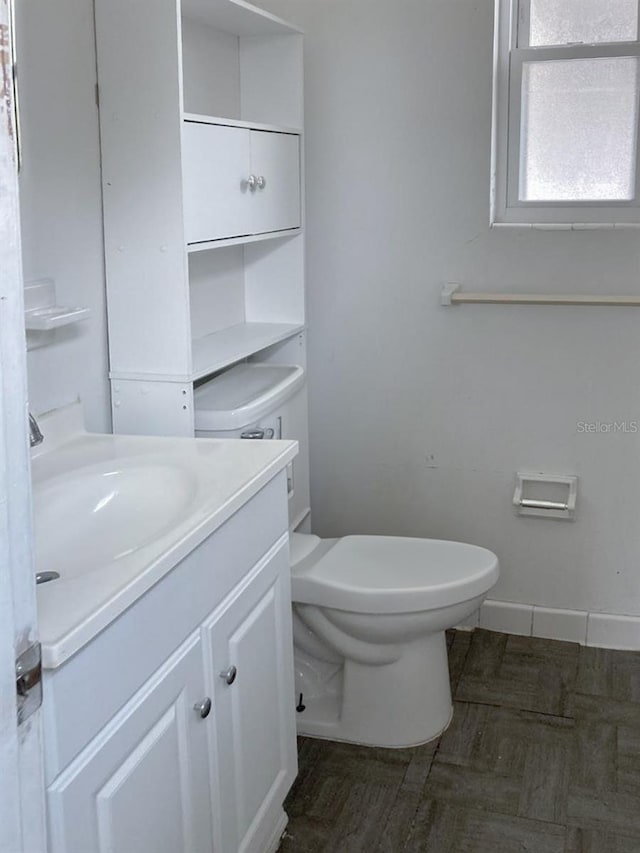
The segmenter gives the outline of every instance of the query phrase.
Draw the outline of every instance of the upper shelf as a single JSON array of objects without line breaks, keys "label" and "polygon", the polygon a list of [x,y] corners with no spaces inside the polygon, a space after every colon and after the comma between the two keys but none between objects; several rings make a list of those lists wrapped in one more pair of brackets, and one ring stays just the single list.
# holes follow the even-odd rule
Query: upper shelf
[{"label": "upper shelf", "polygon": [[261,233],[253,235],[247,235],[195,243],[187,244],[187,251],[189,254],[238,245],[242,245],[289,237],[300,233],[302,229],[299,227],[297,228]]},{"label": "upper shelf", "polygon": [[183,112],[183,121],[188,122],[227,126],[248,129],[258,130],[296,135],[302,135],[302,128],[283,125],[238,120],[233,118],[213,116],[187,112]]},{"label": "upper shelf", "polygon": [[185,16],[229,33],[243,37],[249,36],[272,35],[301,34],[302,30],[275,16],[243,0],[182,0],[182,12]]}]

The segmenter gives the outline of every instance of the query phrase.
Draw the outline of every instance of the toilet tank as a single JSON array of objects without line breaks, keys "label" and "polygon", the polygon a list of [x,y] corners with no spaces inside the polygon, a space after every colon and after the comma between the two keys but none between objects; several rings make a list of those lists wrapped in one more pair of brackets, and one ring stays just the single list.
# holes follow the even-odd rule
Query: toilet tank
[{"label": "toilet tank", "polygon": [[306,374],[301,366],[254,363],[238,364],[197,387],[194,392],[196,437],[251,440],[292,439],[300,442],[300,453],[288,467],[289,511],[290,527],[295,528],[308,516],[310,503],[307,437],[308,428]]}]

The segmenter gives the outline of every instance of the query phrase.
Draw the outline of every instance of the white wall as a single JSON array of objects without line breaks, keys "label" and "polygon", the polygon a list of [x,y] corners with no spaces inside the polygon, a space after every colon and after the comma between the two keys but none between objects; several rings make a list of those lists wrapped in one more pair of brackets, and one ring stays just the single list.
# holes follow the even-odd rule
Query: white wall
[{"label": "white wall", "polygon": [[88,321],[56,331],[53,344],[29,352],[28,361],[30,408],[38,414],[82,397],[88,427],[93,430],[110,430],[107,372],[107,346],[101,209],[98,119],[94,88],[96,80],[92,1],[88,0],[57,0],[53,3],[36,0],[22,0],[17,5],[18,50],[24,163],[20,181],[24,279],[54,278],[60,304],[89,306],[93,315]]},{"label": "white wall", "polygon": [[[356,532],[423,535],[468,540],[496,550],[504,572],[492,598],[558,607],[640,615],[640,435],[578,434],[577,421],[640,420],[640,313],[630,308],[438,307],[438,291],[445,280],[461,281],[471,290],[640,293],[640,238],[634,233],[493,233],[488,226],[493,0],[264,0],[261,4],[306,28],[306,100],[312,495],[314,527],[322,536]],[[579,474],[579,520],[574,524],[514,517],[510,504],[517,469]]]},{"label": "white wall", "polygon": [[[325,535],[359,531],[463,538],[495,549],[504,571],[494,598],[559,607],[640,614],[640,438],[636,435],[578,434],[577,421],[640,420],[637,380],[640,366],[640,314],[630,309],[514,308],[439,308],[437,291],[444,280],[461,280],[471,289],[639,292],[640,239],[633,234],[491,232],[487,226],[493,0],[261,0],[265,7],[303,24],[307,31],[306,55],[308,246],[313,507],[316,531]],[[92,306],[93,320],[57,337],[56,344],[29,354],[30,404],[37,413],[83,396],[91,429],[109,428],[107,377],[94,58],[91,0],[24,1],[22,9],[21,70],[26,165],[22,178],[25,277],[54,276],[61,301]],[[580,475],[579,521],[569,524],[514,518],[510,506],[514,472],[520,468]]]}]

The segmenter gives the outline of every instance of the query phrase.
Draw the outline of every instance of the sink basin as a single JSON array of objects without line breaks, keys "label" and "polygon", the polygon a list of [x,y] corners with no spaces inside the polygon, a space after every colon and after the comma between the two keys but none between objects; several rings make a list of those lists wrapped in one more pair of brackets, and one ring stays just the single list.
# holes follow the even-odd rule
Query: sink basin
[{"label": "sink basin", "polygon": [[[45,441],[31,450],[31,465],[35,536],[35,571],[42,579],[37,588],[38,620],[44,669],[59,667],[175,568],[276,476],[294,457],[298,448],[294,442],[271,441],[265,442],[86,433],[80,402],[44,415],[39,422]],[[225,566],[206,563],[201,568],[211,574],[212,584],[219,569],[225,577]],[[177,594],[176,606],[186,601]],[[61,577],[46,581],[56,571]]]},{"label": "sink basin", "polygon": [[73,474],[49,480],[34,487],[34,503],[36,566],[38,570],[58,572],[63,580],[104,569],[158,539],[175,525],[193,503],[197,492],[197,481],[193,472],[171,464],[133,462],[126,464],[119,460],[115,463],[108,463],[79,470]]}]

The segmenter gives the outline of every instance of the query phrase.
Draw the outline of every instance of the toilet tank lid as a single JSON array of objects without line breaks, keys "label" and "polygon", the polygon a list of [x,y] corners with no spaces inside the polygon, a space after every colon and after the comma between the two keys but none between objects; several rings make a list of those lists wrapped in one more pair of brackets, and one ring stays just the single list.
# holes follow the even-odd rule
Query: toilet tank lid
[{"label": "toilet tank lid", "polygon": [[195,430],[200,431],[229,431],[242,428],[251,424],[257,419],[271,412],[288,399],[304,383],[305,371],[301,366],[289,366],[265,364],[246,363],[235,366],[197,388],[194,393],[195,407]]}]

